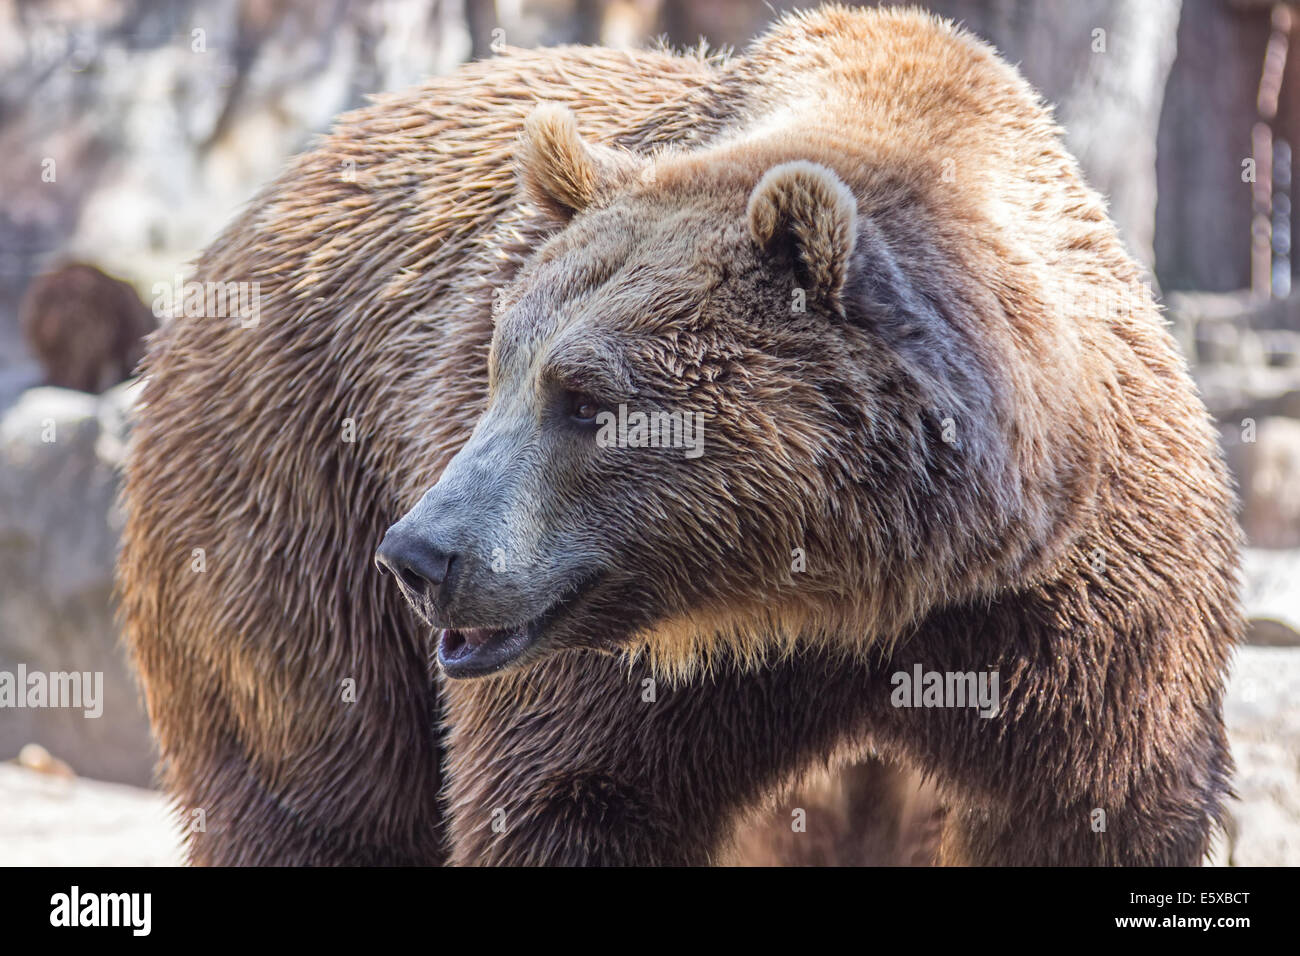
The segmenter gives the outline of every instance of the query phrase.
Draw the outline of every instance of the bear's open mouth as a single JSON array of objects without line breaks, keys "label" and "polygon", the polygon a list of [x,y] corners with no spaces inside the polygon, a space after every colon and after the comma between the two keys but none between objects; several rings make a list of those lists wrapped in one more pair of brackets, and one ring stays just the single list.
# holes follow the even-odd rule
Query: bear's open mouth
[{"label": "bear's open mouth", "polygon": [[437,652],[439,660],[448,676],[454,678],[468,678],[485,676],[503,668],[516,660],[536,642],[536,628],[531,622],[519,628],[494,630],[480,628],[464,629],[444,629],[440,635]]},{"label": "bear's open mouth", "polygon": [[566,597],[558,601],[540,615],[530,621],[518,626],[503,628],[446,628],[440,632],[437,648],[438,659],[448,677],[459,679],[483,677],[501,670],[519,661],[525,654],[539,645],[553,622],[579,599],[587,588],[576,588]]}]

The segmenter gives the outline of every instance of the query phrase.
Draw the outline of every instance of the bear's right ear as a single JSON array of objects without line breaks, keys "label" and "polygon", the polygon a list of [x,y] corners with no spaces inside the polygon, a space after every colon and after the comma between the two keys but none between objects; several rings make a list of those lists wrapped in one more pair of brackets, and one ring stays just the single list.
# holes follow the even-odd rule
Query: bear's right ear
[{"label": "bear's right ear", "polygon": [[807,161],[792,161],[772,167],[755,186],[748,203],[748,217],[751,237],[765,252],[781,247],[794,259],[798,280],[809,288],[809,292],[838,308],[840,295],[845,282],[854,248],[857,214],[855,198],[843,181],[827,167]]},{"label": "bear's right ear", "polygon": [[521,137],[517,159],[518,174],[526,195],[554,219],[565,223],[632,177],[640,165],[631,154],[585,142],[579,133],[574,115],[570,110],[557,104],[541,104],[527,117]]}]

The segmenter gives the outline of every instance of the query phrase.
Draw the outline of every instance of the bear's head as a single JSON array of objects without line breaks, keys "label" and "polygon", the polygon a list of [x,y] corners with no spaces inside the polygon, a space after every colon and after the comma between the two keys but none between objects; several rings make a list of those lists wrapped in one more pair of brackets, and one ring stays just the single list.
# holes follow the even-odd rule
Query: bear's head
[{"label": "bear's head", "polygon": [[543,105],[528,119],[518,163],[524,195],[550,223],[550,234],[498,296],[486,408],[467,442],[416,506],[389,530],[376,556],[423,618],[440,631],[438,657],[452,678],[486,675],[568,647],[644,653],[671,673],[700,667],[724,650],[747,658],[803,640],[868,642],[898,634],[933,606],[997,586],[996,575],[1044,548],[1010,526],[1041,518],[1024,499],[992,363],[953,325],[948,280],[955,268],[924,240],[924,217],[906,188],[883,179],[865,196],[829,167],[828,156],[791,137],[752,138],[650,159],[584,141],[567,109]]}]

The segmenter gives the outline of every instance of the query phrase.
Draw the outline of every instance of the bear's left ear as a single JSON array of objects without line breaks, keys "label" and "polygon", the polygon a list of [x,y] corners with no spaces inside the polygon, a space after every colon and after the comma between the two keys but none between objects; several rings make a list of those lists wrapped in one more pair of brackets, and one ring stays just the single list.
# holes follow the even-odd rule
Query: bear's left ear
[{"label": "bear's left ear", "polygon": [[749,228],[754,241],[765,251],[772,251],[784,245],[795,260],[799,281],[805,284],[810,295],[837,307],[855,244],[857,205],[853,194],[837,175],[828,168],[811,162],[797,161],[774,166],[764,175],[751,194],[748,205]]},{"label": "bear's left ear", "polygon": [[579,133],[575,117],[570,110],[557,104],[541,104],[526,118],[516,160],[520,180],[527,196],[557,221],[564,223],[632,178],[641,164],[629,153],[586,142]]}]

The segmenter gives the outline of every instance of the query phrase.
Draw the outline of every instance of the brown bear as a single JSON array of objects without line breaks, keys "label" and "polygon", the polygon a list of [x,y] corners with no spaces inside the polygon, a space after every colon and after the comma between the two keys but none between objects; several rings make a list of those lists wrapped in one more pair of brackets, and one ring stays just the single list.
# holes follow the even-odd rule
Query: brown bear
[{"label": "brown bear", "polygon": [[1220,814],[1231,768],[1220,712],[1226,662],[1241,632],[1232,495],[1207,416],[1135,267],[1036,96],[985,44],[924,13],[827,9],[784,19],[735,60],[581,49],[510,53],[352,114],[281,177],[199,260],[198,281],[257,283],[260,320],[179,317],[154,338],[128,472],[121,578],[129,642],[141,671],[169,788],[189,821],[195,862],[707,863],[729,859],[740,823],[805,775],[876,751],[932,777],[944,798],[943,862],[1195,864]]},{"label": "brown bear", "polygon": [[157,325],[153,314],[128,283],[109,276],[93,265],[73,262],[35,278],[26,289],[20,308],[20,322],[26,343],[43,368],[46,384],[98,393],[128,378],[144,353],[144,339]]}]

